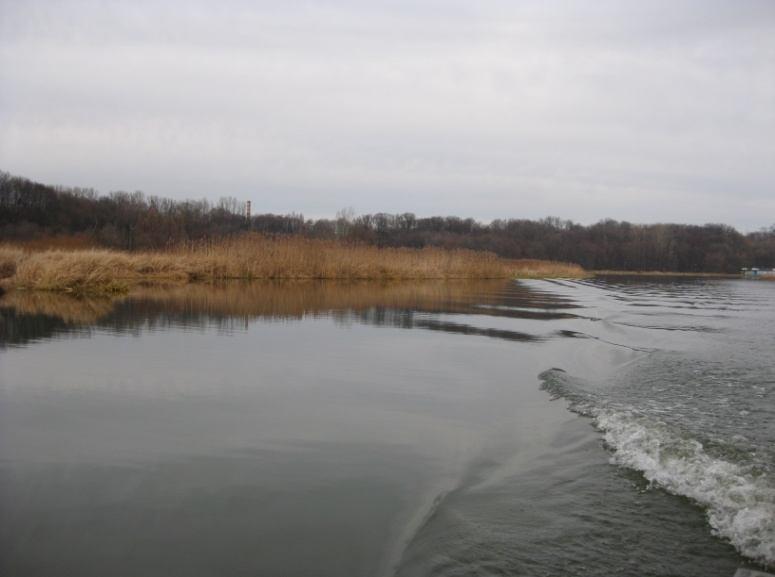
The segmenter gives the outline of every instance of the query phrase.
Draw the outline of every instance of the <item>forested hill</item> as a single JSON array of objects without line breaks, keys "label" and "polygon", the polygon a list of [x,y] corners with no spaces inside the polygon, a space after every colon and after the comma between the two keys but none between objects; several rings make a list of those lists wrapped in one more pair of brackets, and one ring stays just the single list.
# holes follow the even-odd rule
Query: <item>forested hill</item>
[{"label": "forested hill", "polygon": [[136,193],[115,192],[103,197],[91,189],[52,187],[0,172],[0,241],[27,241],[40,238],[79,235],[98,245],[130,250],[165,247],[183,242],[217,238],[249,230],[271,234],[290,234],[391,246],[463,248],[492,251],[504,257],[560,260],[577,263],[588,269],[651,270],[686,272],[735,272],[744,266],[775,267],[775,227],[744,235],[728,225],[642,224],[606,220],[587,226],[555,218],[539,220],[499,219],[488,224],[456,217],[417,218],[412,214],[378,214],[357,216],[344,211],[334,219],[305,220],[302,215],[256,214],[247,220],[243,204],[232,198],[225,198],[215,204],[204,201],[175,201]]}]

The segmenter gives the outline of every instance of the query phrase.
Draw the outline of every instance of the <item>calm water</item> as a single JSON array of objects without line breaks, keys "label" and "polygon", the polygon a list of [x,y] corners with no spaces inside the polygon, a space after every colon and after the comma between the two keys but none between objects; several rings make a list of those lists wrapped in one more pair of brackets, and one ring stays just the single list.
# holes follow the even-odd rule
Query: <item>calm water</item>
[{"label": "calm water", "polygon": [[0,574],[18,576],[427,576],[432,575],[731,576],[737,567],[761,567],[775,559],[775,283],[717,280],[599,280],[578,282],[370,284],[256,284],[141,291],[129,298],[91,301],[44,295],[7,294],[0,302]]}]

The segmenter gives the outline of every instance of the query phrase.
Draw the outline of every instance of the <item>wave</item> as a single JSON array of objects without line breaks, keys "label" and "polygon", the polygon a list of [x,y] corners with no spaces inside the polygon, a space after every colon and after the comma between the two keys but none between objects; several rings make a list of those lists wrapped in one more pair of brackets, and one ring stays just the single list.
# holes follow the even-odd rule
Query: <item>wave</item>
[{"label": "wave", "polygon": [[708,521],[714,534],[728,540],[743,555],[766,566],[775,566],[775,485],[766,472],[755,467],[709,454],[699,440],[686,435],[656,418],[633,407],[611,401],[599,393],[585,388],[582,381],[573,378],[561,369],[552,369],[541,373],[542,387],[554,397],[567,399],[571,410],[592,419],[596,426],[603,434],[606,445],[612,452],[612,460],[614,464],[639,471],[651,483],[671,493],[689,498],[706,509]]}]

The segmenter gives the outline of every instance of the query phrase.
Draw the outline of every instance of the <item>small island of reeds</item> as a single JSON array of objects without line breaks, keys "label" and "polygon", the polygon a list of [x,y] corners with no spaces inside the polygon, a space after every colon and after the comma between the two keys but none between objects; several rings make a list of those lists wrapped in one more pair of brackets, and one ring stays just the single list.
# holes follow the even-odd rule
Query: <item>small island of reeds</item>
[{"label": "small island of reeds", "polygon": [[140,284],[208,282],[232,279],[256,280],[263,279],[411,280],[428,280],[572,277],[586,276],[579,265],[549,261],[503,259],[490,252],[435,248],[384,248],[368,245],[292,237],[269,237],[257,234],[246,234],[216,241],[182,245],[164,250],[135,252],[93,248],[81,249],[34,249],[20,245],[0,245],[0,282],[4,288],[96,294],[122,293]]}]

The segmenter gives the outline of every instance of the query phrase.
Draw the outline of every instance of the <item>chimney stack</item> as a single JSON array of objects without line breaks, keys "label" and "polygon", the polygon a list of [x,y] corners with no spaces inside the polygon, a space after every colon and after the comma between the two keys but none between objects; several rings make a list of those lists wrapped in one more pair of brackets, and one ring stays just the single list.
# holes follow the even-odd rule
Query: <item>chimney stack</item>
[{"label": "chimney stack", "polygon": [[249,199],[246,203],[245,214],[246,220],[250,220],[251,216],[251,202]]}]

